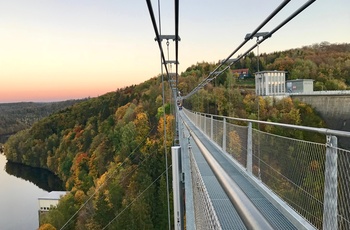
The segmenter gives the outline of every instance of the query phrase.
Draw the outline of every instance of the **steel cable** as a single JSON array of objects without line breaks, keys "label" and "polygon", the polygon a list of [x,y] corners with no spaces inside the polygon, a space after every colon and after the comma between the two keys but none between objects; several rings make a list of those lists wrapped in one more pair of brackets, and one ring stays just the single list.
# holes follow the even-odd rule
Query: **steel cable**
[{"label": "steel cable", "polygon": [[207,84],[233,65],[233,64],[237,63],[240,59],[244,57],[260,44],[270,37],[281,28],[300,13],[304,10],[314,2],[317,0],[310,0],[298,9],[286,19],[272,30],[272,31],[268,33],[260,40],[242,55],[236,59],[231,63],[222,71],[218,71],[233,55],[247,43],[247,41],[254,37],[255,34],[265,25],[281,10],[290,2],[290,0],[286,0],[279,5],[253,32],[249,34],[241,44],[223,61],[200,83],[187,95],[182,98],[185,99],[189,97],[205,86]]}]

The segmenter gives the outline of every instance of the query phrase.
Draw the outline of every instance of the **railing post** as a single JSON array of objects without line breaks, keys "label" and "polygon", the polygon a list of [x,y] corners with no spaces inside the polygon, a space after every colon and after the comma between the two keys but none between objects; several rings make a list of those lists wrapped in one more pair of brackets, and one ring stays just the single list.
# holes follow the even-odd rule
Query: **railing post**
[{"label": "railing post", "polygon": [[182,126],[183,138],[187,137],[185,136],[185,132],[184,121],[182,121]]},{"label": "railing post", "polygon": [[204,114],[201,114],[201,130],[204,131],[204,123],[203,125],[204,118]]},{"label": "railing post", "polygon": [[198,113],[199,118],[198,116],[198,122],[197,126],[201,131],[201,115],[202,114]]},{"label": "railing post", "polygon": [[338,229],[337,218],[338,211],[337,208],[337,148],[337,137],[335,136],[327,135],[326,152],[325,172],[324,193],[323,221],[323,230],[330,229]]},{"label": "railing post", "polygon": [[207,118],[205,114],[204,117],[204,127],[203,131],[206,135],[207,133],[207,129],[206,125],[207,121],[206,123]]},{"label": "railing post", "polygon": [[213,139],[213,115],[211,115],[211,132],[210,137],[212,141]]},{"label": "railing post", "polygon": [[222,148],[225,153],[226,151],[226,117],[224,117],[223,122],[223,137]]},{"label": "railing post", "polygon": [[203,114],[199,113],[199,122],[198,126],[201,131],[202,129],[201,125],[202,119],[202,115]]},{"label": "railing post", "polygon": [[247,163],[246,168],[247,166],[247,172],[250,174],[252,174],[252,142],[252,123],[250,122],[248,122],[248,126],[247,141]]},{"label": "railing post", "polygon": [[182,173],[181,156],[181,147],[179,146],[173,146],[172,148],[171,146],[172,158],[172,164],[173,186],[173,193],[174,215],[174,229],[176,230],[180,230],[184,229],[183,216],[183,206],[182,202],[183,200],[181,191],[182,189],[181,182],[182,184],[181,177]]}]

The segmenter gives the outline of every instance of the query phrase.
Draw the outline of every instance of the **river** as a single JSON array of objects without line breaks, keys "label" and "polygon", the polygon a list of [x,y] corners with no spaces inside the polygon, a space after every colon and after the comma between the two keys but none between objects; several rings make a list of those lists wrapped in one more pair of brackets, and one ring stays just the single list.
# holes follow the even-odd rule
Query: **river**
[{"label": "river", "polygon": [[7,162],[6,157],[0,153],[0,181],[1,185],[0,190],[0,230],[33,230],[38,229],[39,224],[38,221],[38,198],[47,195],[49,191],[56,190],[62,190],[62,182],[51,173],[46,170],[38,169],[14,163]]}]

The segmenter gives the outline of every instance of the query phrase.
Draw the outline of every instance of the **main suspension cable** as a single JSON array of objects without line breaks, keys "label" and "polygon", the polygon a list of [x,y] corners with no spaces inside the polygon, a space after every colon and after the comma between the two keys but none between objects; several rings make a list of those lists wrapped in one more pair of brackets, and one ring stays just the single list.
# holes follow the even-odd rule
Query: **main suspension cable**
[{"label": "main suspension cable", "polygon": [[156,38],[161,54],[161,58],[165,68],[167,75],[169,75],[169,73],[168,69],[166,65],[166,62],[162,46],[161,41],[161,39],[158,30],[154,14],[151,2],[150,0],[146,0],[150,15],[153,27],[155,32]]},{"label": "main suspension cable", "polygon": [[[175,85],[177,91],[178,88],[178,54],[178,50],[179,32],[179,0],[175,0],[175,57],[176,73],[175,71],[176,81]],[[178,96],[177,94],[176,96]]]}]

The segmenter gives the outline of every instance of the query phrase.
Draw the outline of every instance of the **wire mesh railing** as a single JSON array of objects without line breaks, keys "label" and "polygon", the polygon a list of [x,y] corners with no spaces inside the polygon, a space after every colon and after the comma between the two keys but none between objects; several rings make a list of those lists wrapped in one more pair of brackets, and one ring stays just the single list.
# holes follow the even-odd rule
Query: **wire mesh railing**
[{"label": "wire mesh railing", "polygon": [[337,172],[338,174],[338,220],[337,218],[339,230],[340,229],[350,229],[350,168],[349,170],[350,162],[350,151],[345,149],[337,148],[338,162],[337,160],[338,168]]},{"label": "wire mesh railing", "polygon": [[317,228],[322,228],[324,188],[325,156],[326,149],[324,144],[315,143],[284,137],[263,132],[257,130],[253,130],[253,174],[291,206],[296,210]]},{"label": "wire mesh railing", "polygon": [[220,146],[222,146],[223,138],[223,122],[219,120],[213,120],[213,138],[212,138],[214,142]]},{"label": "wire mesh railing", "polygon": [[243,166],[247,166],[247,134],[248,130],[247,127],[245,127],[228,123],[226,125],[226,132],[227,132],[226,136],[227,140],[226,145],[227,143],[226,152],[229,154],[235,159]]},{"label": "wire mesh railing", "polygon": [[190,161],[192,176],[192,187],[194,203],[195,221],[195,225],[197,229],[212,229],[218,230],[222,229],[213,206],[205,185],[201,175],[197,164],[190,147],[189,146]]},{"label": "wire mesh railing", "polygon": [[[183,110],[196,126],[201,128],[203,132],[225,152],[231,156],[237,163],[246,168],[247,172],[263,182],[270,190],[281,198],[292,208],[318,229],[350,229],[350,151],[337,147],[336,136],[350,137],[350,132],[332,130],[275,123],[250,120],[196,113]],[[261,123],[285,129],[285,133],[289,133],[288,129],[298,129],[305,131],[324,134],[325,143],[317,143],[273,134],[250,128],[253,123]],[[237,125],[233,123],[244,123],[249,125]]]}]

